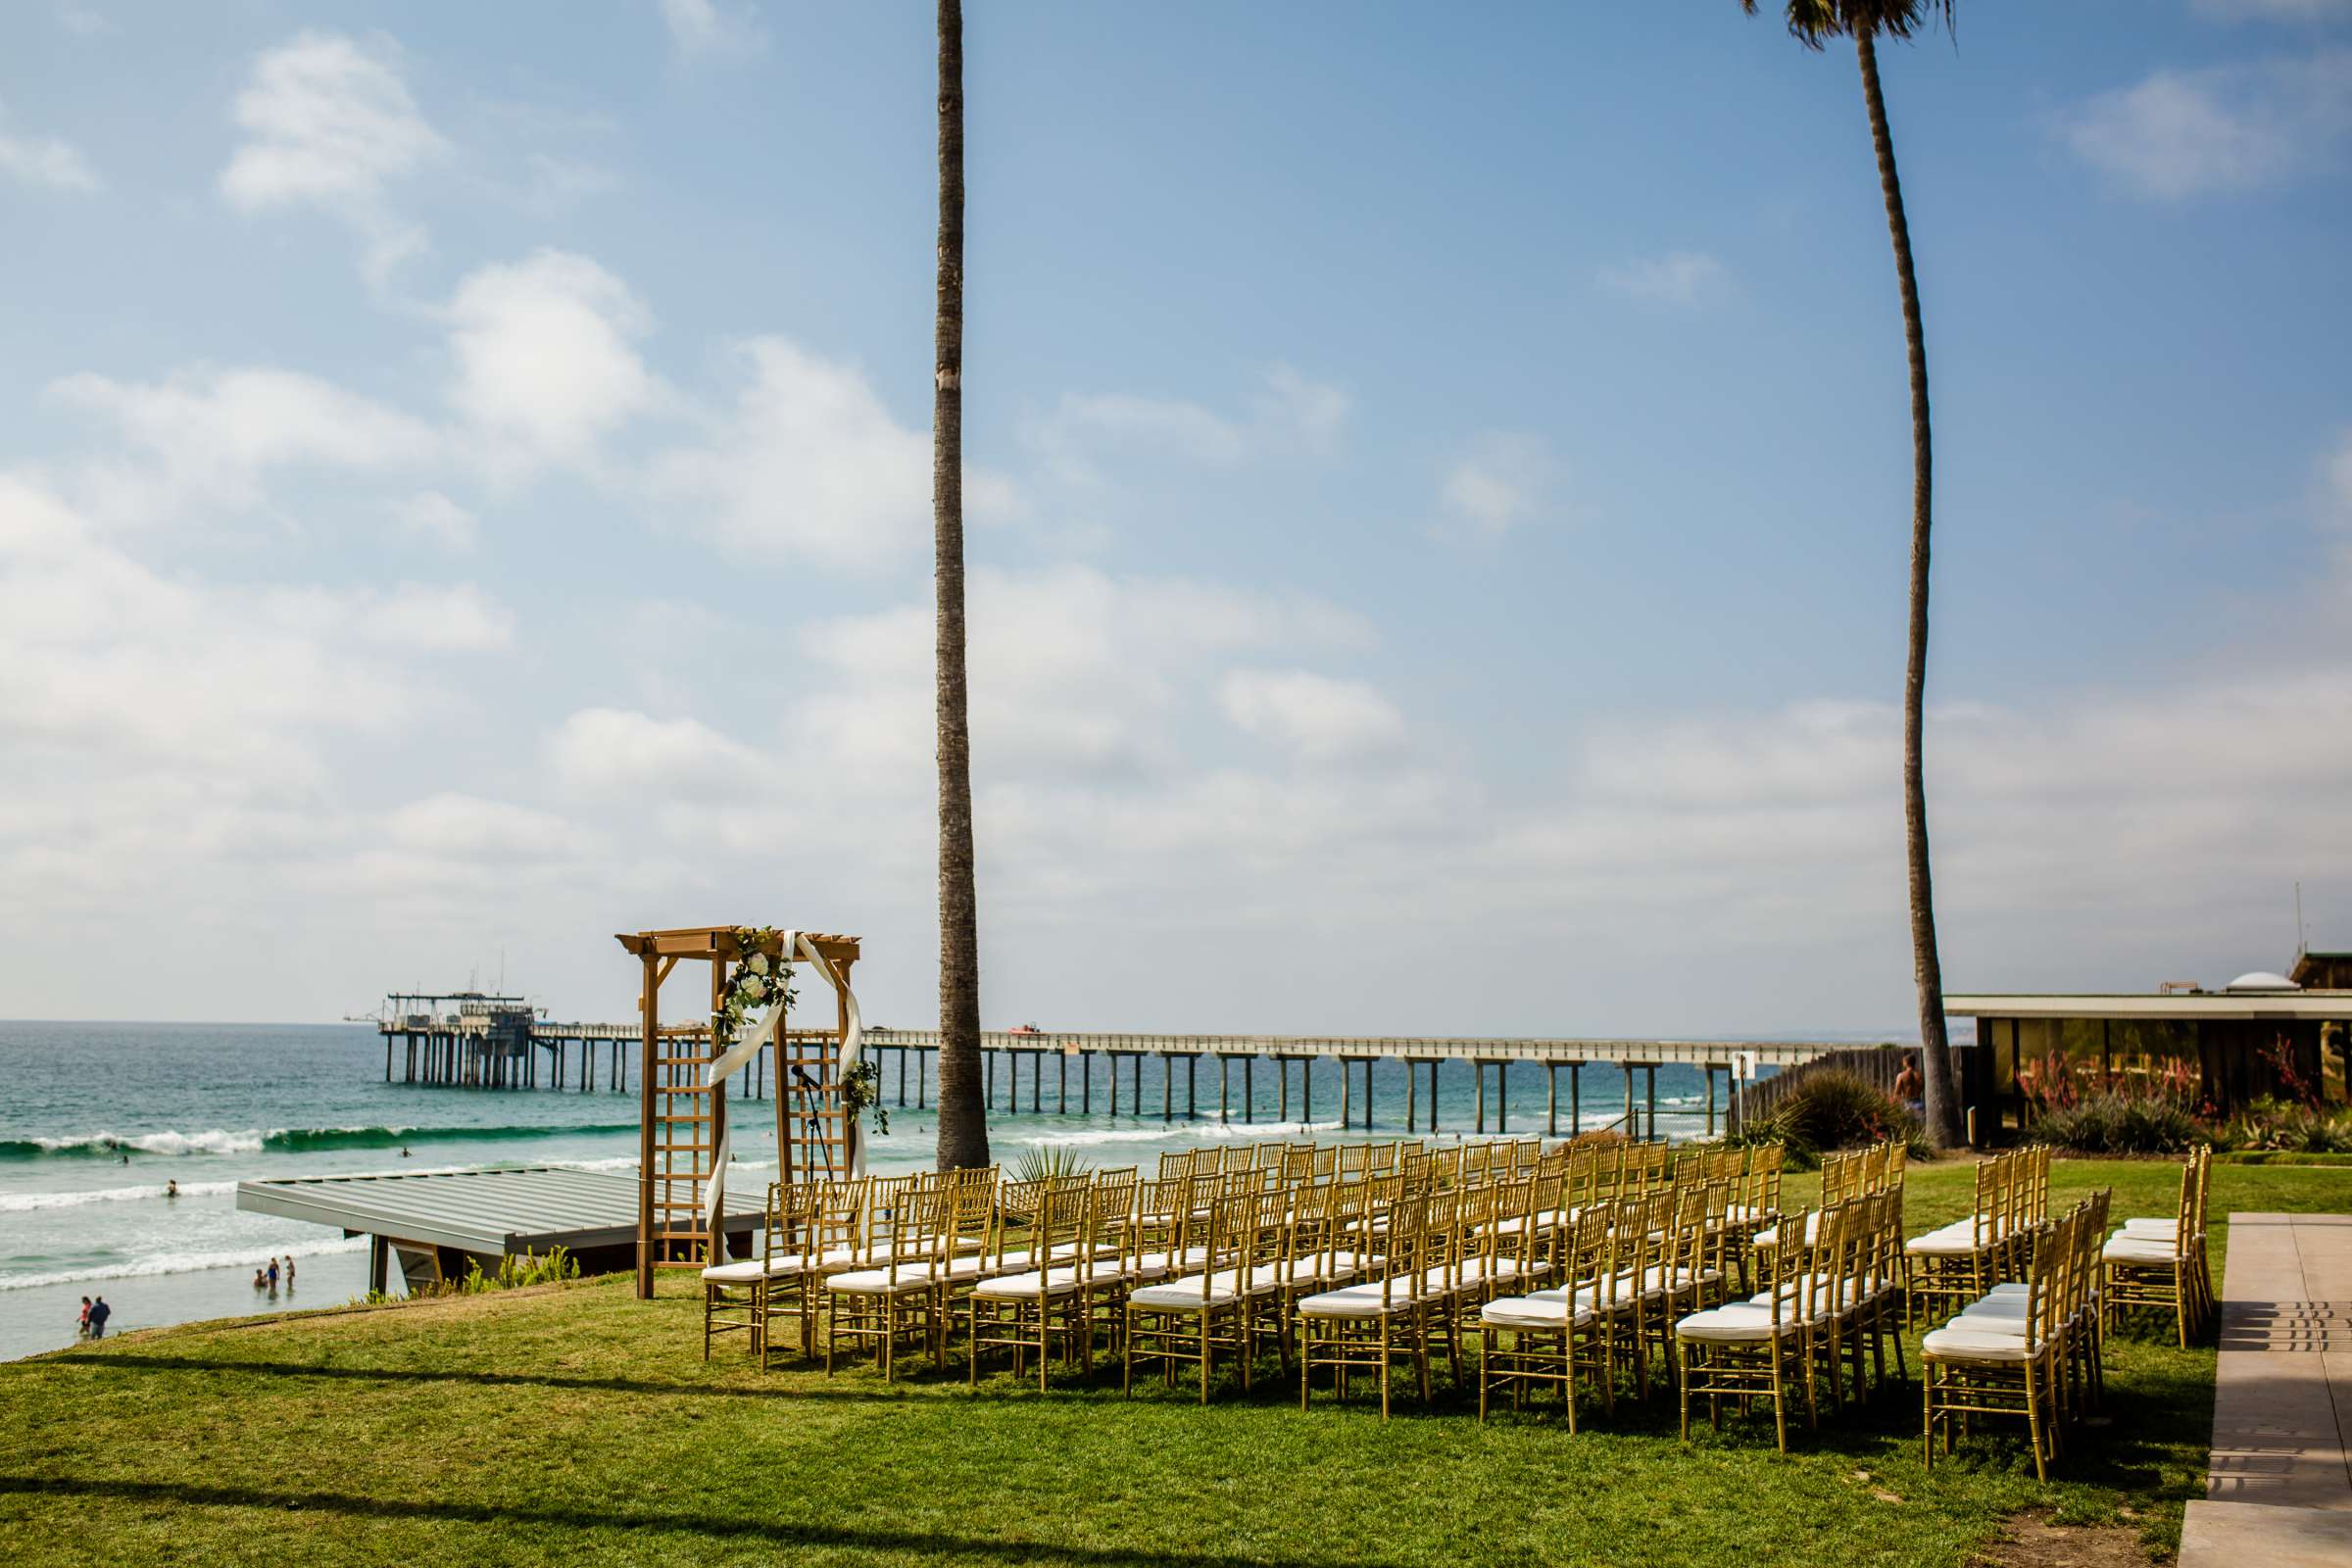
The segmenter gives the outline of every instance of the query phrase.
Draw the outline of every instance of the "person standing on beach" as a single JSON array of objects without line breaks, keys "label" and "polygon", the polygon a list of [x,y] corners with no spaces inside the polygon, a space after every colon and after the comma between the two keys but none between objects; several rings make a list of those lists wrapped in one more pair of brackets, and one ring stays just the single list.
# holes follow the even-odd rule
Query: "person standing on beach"
[{"label": "person standing on beach", "polygon": [[91,1304],[88,1317],[90,1339],[95,1340],[103,1338],[106,1323],[111,1314],[111,1309],[102,1297],[97,1297]]},{"label": "person standing on beach", "polygon": [[92,1301],[90,1297],[85,1296],[80,1298],[79,1315],[76,1340],[86,1340],[90,1337]]}]

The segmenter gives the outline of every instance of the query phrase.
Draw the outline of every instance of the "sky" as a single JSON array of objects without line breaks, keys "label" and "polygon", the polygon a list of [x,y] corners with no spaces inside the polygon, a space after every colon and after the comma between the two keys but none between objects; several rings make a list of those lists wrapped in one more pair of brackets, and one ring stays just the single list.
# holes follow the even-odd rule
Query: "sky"
[{"label": "sky", "polygon": [[[1069,1029],[1644,1036],[1902,1032],[1914,1016],[1898,766],[1912,450],[1897,291],[1854,59],[1720,5],[975,4],[967,23],[966,485],[983,1021]],[[0,1017],[312,1019],[371,1010],[386,990],[506,982],[568,1018],[628,1017],[636,981],[615,931],[743,922],[858,933],[867,1020],[915,1027],[937,1018],[929,479],[935,123],[931,8],[714,0],[372,6],[25,1],[0,26]],[[2352,7],[2344,0],[2084,0],[1967,8],[1957,35],[1886,46],[1881,61],[1923,295],[1937,459],[1927,776],[1943,969],[1951,990],[2139,990],[2281,966],[2310,945],[2352,948]]]}]

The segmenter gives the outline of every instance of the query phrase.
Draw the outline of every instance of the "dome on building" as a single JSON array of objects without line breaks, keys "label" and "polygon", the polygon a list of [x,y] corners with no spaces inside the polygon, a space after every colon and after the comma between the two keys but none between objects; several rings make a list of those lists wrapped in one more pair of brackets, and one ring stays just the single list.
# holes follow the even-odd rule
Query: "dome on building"
[{"label": "dome on building", "polygon": [[2225,990],[2231,993],[2250,992],[2293,992],[2302,989],[2296,983],[2278,973],[2266,971],[2254,971],[2239,976],[2229,983]]}]

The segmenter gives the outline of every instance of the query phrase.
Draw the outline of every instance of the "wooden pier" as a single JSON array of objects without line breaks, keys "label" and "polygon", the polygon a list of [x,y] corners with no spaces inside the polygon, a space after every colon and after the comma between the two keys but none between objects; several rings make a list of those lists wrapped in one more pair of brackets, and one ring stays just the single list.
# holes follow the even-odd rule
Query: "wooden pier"
[{"label": "wooden pier", "polygon": [[[1383,1118],[1408,1132],[1440,1131],[1439,1088],[1467,1070],[1474,1079],[1469,1133],[1542,1130],[1554,1138],[1609,1128],[1640,1139],[1657,1135],[1656,1068],[1667,1063],[1701,1068],[1706,1092],[1700,1114],[1709,1133],[1733,1125],[1739,1062],[1783,1070],[1834,1054],[1858,1055],[1851,1043],[1424,1037],[1322,1037],[1006,1031],[983,1033],[984,1094],[991,1109],[1148,1119],[1255,1123],[1260,1071],[1274,1075],[1273,1121],[1313,1123],[1317,1106],[1341,1129],[1373,1129]],[[382,1021],[386,1081],[429,1086],[625,1093],[640,1025],[547,1021],[532,1015],[517,1029],[509,999],[467,1000],[456,1012],[388,1014]],[[868,1027],[863,1049],[896,1105],[927,1109],[933,1097],[938,1031]],[[1599,1120],[1584,1114],[1589,1070],[1615,1075],[1619,1109]],[[770,1074],[766,1050],[743,1071],[739,1094],[762,1100]]]}]

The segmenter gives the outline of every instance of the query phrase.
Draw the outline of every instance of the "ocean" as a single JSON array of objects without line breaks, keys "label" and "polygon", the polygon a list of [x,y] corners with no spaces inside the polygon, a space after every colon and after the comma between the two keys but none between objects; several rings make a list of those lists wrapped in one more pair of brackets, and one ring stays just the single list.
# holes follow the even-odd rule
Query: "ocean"
[{"label": "ocean", "polygon": [[[71,1345],[82,1295],[103,1296],[114,1309],[109,1332],[297,1306],[336,1305],[366,1292],[366,1241],[310,1224],[236,1210],[237,1181],[307,1174],[471,1169],[531,1163],[633,1170],[637,1125],[635,1093],[432,1088],[384,1082],[382,1046],[373,1026],[0,1022],[0,1359]],[[1278,1122],[1277,1075],[1264,1063],[1255,1074],[1255,1123],[1243,1123],[1239,1065],[1232,1074],[1233,1122],[1217,1122],[1214,1062],[1198,1068],[1201,1118],[1162,1120],[1157,1066],[1147,1062],[1139,1116],[1121,1081],[1121,1116],[1109,1117],[1103,1066],[1097,1065],[1094,1116],[1056,1115],[1050,1072],[1040,1113],[1030,1113],[1030,1077],[1022,1072],[1019,1112],[991,1109],[992,1149],[1009,1166],[1031,1148],[1068,1147],[1093,1164],[1152,1166],[1161,1151],[1262,1137],[1337,1136],[1338,1079],[1331,1063],[1317,1067],[1313,1125]],[[897,1062],[883,1059],[890,1134],[868,1139],[868,1167],[878,1171],[928,1166],[936,1129],[933,1112],[896,1105]],[[1696,1069],[1664,1065],[1657,1073],[1659,1131],[1679,1139],[1700,1135],[1704,1087]],[[738,1171],[775,1168],[772,1123],[762,1102],[748,1115],[735,1098]],[[1444,1136],[1470,1132],[1475,1099],[1470,1068],[1453,1062],[1442,1070],[1438,1119]],[[1622,1113],[1623,1075],[1607,1066],[1586,1070],[1581,1101],[1588,1127]],[[1526,1065],[1513,1072],[1510,1132],[1543,1131],[1543,1075]],[[1379,1067],[1372,1138],[1397,1136],[1403,1111],[1402,1068]],[[297,1260],[295,1285],[273,1297],[253,1287],[254,1270],[289,1254]]]}]

